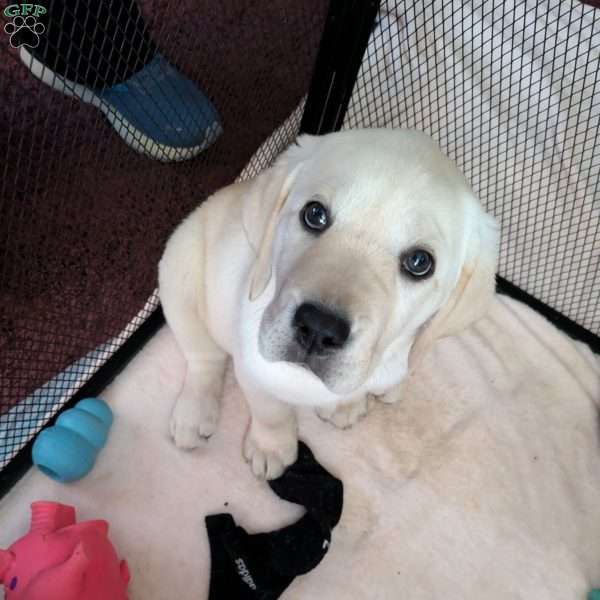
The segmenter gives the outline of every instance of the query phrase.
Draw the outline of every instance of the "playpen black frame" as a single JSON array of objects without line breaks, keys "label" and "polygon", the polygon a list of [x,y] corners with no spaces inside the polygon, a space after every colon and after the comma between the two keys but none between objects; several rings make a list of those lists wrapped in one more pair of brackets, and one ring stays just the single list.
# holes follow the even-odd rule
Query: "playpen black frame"
[{"label": "playpen black frame", "polygon": [[[330,0],[329,10],[300,127],[301,132],[315,135],[328,133],[341,128],[360,66],[379,8],[380,0]],[[165,322],[160,306],[67,403],[47,425],[52,425],[61,412],[71,407],[82,398],[99,395],[106,386],[120,373],[134,356]],[[500,276],[497,276],[497,291],[527,304],[573,338],[584,342],[600,355],[600,337],[591,332]],[[0,499],[31,467],[31,454],[32,440],[21,449],[0,473]]]}]

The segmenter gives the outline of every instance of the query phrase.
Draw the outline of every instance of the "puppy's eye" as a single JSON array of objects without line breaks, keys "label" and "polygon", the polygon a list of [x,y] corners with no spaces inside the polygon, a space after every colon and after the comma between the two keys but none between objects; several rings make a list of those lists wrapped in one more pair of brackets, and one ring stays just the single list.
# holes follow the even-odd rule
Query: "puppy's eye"
[{"label": "puppy's eye", "polygon": [[401,258],[401,265],[403,270],[413,278],[424,278],[432,274],[434,269],[434,260],[432,256],[428,251],[418,248],[408,250]]},{"label": "puppy's eye", "polygon": [[300,213],[300,220],[304,227],[312,232],[322,232],[329,226],[330,222],[329,216],[326,208],[319,202],[315,201],[311,201],[304,206]]}]

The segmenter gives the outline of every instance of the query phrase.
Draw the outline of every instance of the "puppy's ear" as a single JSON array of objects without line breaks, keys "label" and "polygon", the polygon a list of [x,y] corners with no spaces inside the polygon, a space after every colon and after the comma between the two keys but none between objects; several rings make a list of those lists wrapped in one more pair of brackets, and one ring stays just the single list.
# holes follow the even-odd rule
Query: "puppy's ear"
[{"label": "puppy's ear", "polygon": [[425,354],[437,339],[457,334],[485,315],[493,298],[495,290],[495,275],[498,261],[499,241],[499,228],[495,219],[484,212],[478,202],[473,199],[471,214],[467,221],[466,227],[469,232],[463,247],[463,262],[456,284],[447,301],[418,334],[409,354],[409,369],[412,370],[417,367]]},{"label": "puppy's ear", "polygon": [[252,181],[248,196],[244,199],[243,222],[249,243],[257,254],[251,280],[249,297],[252,302],[263,293],[270,281],[272,269],[272,247],[280,214],[294,182],[305,161],[310,155],[318,139],[314,136],[303,135],[278,158],[272,167],[263,172]]}]

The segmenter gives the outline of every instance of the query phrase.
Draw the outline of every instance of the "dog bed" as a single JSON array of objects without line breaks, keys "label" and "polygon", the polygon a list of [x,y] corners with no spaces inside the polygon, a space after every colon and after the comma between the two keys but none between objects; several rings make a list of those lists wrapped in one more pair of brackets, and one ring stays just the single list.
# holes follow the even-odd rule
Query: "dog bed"
[{"label": "dog bed", "polygon": [[[307,410],[300,411],[300,433],[319,461],[344,483],[344,510],[327,555],[313,571],[294,580],[282,597],[288,600],[349,599],[520,598],[558,600],[583,598],[589,589],[600,584],[600,461],[597,408],[600,397],[600,359],[581,344],[572,341],[527,306],[498,295],[488,316],[460,336],[439,341],[406,385],[402,401],[394,405],[380,404],[351,430],[336,430]],[[116,413],[113,429],[92,473],[76,484],[60,485],[33,469],[0,502],[0,546],[4,547],[27,530],[29,502],[40,498],[75,504],[80,518],[106,518],[111,523],[110,537],[131,568],[131,600],[206,599],[209,585],[210,560],[204,515],[228,511],[250,533],[275,529],[297,520],[301,508],[279,500],[264,482],[255,479],[241,457],[241,445],[249,414],[231,374],[228,378],[219,429],[205,449],[188,453],[177,450],[168,438],[168,417],[183,378],[184,364],[171,333],[164,327],[103,394]]]}]

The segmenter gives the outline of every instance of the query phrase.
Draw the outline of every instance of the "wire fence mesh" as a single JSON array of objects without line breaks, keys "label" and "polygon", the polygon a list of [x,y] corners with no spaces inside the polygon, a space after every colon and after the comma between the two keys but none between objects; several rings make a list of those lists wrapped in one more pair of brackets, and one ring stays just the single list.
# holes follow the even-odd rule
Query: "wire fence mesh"
[{"label": "wire fence mesh", "polygon": [[407,127],[428,131],[459,165],[488,209],[499,218],[502,228],[500,275],[596,334],[600,334],[600,194],[600,155],[598,151],[600,124],[600,9],[565,0],[495,2],[488,0],[473,2],[431,0],[424,2],[389,0],[382,2],[344,122],[344,127]]},{"label": "wire fence mesh", "polygon": [[[302,3],[280,0],[266,4],[242,0],[209,1],[135,0],[72,0],[42,2],[44,14],[16,14],[15,4],[0,19],[0,115],[4,124],[0,137],[0,433],[0,469],[140,326],[156,306],[156,266],[165,241],[176,224],[211,192],[235,179],[255,154],[243,177],[261,169],[296,136],[300,121],[300,105],[307,91],[327,10],[327,0],[311,0]],[[256,151],[277,128],[277,135]]]},{"label": "wire fence mesh", "polygon": [[[327,1],[254,3],[247,0],[228,0],[222,3],[162,0],[74,0],[43,4],[47,12],[36,17],[3,13],[0,37],[0,115],[6,125],[0,134],[0,387],[0,469],[129,337],[156,307],[156,265],[169,232],[201,199],[237,177],[253,177],[296,137],[327,8]],[[502,221],[501,275],[595,333],[600,333],[600,248],[597,242],[600,227],[598,133],[600,126],[599,84],[600,20],[594,7],[556,0],[495,3],[387,0],[382,4],[349,105],[344,127],[414,127],[431,133],[460,166],[485,204]],[[172,82],[173,69],[185,77],[196,91]],[[191,130],[206,133],[192,144],[186,135]]]}]

